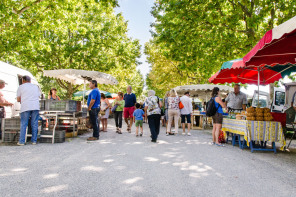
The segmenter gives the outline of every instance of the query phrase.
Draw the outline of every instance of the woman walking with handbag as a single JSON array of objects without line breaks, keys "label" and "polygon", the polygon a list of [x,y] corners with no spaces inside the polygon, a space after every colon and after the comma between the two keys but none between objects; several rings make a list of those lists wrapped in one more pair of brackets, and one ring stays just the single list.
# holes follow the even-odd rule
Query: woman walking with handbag
[{"label": "woman walking with handbag", "polygon": [[112,112],[114,113],[114,117],[116,126],[116,133],[121,134],[123,133],[121,132],[122,126],[122,116],[125,103],[125,101],[123,99],[123,94],[122,92],[118,92],[118,96],[114,102],[113,103]]},{"label": "woman walking with handbag", "polygon": [[102,127],[101,131],[106,132],[107,132],[107,127],[108,123],[107,121],[109,117],[110,109],[110,104],[108,98],[106,98],[105,94],[101,93],[101,112],[100,110],[101,117]]},{"label": "woman walking with handbag", "polygon": [[180,116],[180,109],[179,107],[180,99],[177,94],[174,90],[171,90],[170,92],[170,96],[168,98],[168,118],[167,135],[171,134],[171,128],[173,119],[174,119],[175,127],[175,134],[179,133],[178,132],[178,124]]}]

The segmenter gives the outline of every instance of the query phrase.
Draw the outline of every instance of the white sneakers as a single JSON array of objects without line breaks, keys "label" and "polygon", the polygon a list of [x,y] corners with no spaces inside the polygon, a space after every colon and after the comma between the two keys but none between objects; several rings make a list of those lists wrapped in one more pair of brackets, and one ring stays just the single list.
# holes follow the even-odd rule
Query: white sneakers
[{"label": "white sneakers", "polygon": [[[189,132],[188,131],[187,136],[191,136],[191,133]],[[183,131],[182,135],[186,135],[185,131],[184,133]]]}]

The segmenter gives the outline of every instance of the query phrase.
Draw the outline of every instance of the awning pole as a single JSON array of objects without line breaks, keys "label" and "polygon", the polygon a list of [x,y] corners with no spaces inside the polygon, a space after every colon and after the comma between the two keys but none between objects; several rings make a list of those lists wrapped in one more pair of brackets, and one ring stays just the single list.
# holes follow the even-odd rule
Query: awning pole
[{"label": "awning pole", "polygon": [[85,85],[85,81],[84,79],[84,83],[83,94],[83,102],[82,107],[83,109],[84,102],[85,92],[86,88]]},{"label": "awning pole", "polygon": [[260,67],[258,67],[258,102],[257,107],[260,107],[259,102],[259,92],[260,78]]}]

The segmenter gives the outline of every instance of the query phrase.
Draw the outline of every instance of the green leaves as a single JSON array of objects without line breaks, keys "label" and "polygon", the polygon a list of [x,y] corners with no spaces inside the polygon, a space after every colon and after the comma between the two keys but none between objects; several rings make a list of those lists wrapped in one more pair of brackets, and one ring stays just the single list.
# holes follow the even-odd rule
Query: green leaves
[{"label": "green leaves", "polygon": [[[143,79],[140,79],[136,67],[138,63],[137,59],[140,55],[140,46],[138,41],[132,39],[127,36],[127,25],[122,16],[114,14],[114,8],[119,3],[115,0],[59,0],[47,1],[39,0],[35,1],[29,0],[20,1],[4,0],[0,7],[0,13],[4,16],[0,18],[0,57],[1,61],[9,61],[14,64],[25,68],[37,75],[42,76],[42,70],[72,68],[76,69],[93,70],[109,73],[120,70],[127,70],[137,78],[140,85],[143,85]],[[69,90],[65,95],[70,96],[77,87],[72,88],[72,85],[64,82],[59,82],[60,86]],[[131,78],[124,78],[119,75],[125,76],[126,73],[121,73],[117,75],[126,81]],[[40,80],[43,84],[45,80]],[[116,88],[121,89],[120,85]]]},{"label": "green leaves", "polygon": [[[278,1],[272,0],[262,1],[248,0],[238,1],[226,0],[204,1],[198,0],[194,1],[190,0],[174,1],[160,0],[155,2],[154,6],[151,12],[156,21],[152,24],[152,34],[153,38],[150,42],[146,44],[147,49],[145,52],[151,64],[152,71],[148,76],[147,80],[151,86],[161,91],[183,84],[198,83],[208,83],[208,78],[220,68],[223,62],[233,59],[243,57],[258,41],[264,34],[267,31],[289,19],[295,15],[296,2],[282,0]],[[155,83],[162,83],[161,76],[157,74],[160,70],[170,76],[168,81],[173,82],[169,87],[164,83],[161,85]],[[174,62],[175,65],[167,64],[163,65],[162,62]],[[180,80],[173,79],[174,77],[181,78]],[[161,64],[163,68],[158,68]]]}]

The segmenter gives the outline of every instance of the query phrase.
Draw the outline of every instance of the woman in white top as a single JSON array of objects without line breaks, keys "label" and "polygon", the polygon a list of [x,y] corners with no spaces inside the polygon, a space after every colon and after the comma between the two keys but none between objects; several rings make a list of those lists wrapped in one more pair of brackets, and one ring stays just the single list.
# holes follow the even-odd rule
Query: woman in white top
[{"label": "woman in white top", "polygon": [[101,95],[101,111],[104,111],[105,113],[106,114],[102,115],[101,120],[102,124],[102,128],[101,131],[106,132],[107,132],[107,125],[108,125],[107,121],[109,116],[110,110],[110,106],[111,106],[108,99],[102,92]]},{"label": "woman in white top", "polygon": [[171,132],[171,128],[173,119],[174,119],[175,127],[175,134],[179,133],[178,132],[178,123],[180,116],[180,111],[179,107],[180,99],[174,90],[171,90],[170,92],[170,96],[168,98],[168,119],[167,134],[165,135],[169,135]]}]

